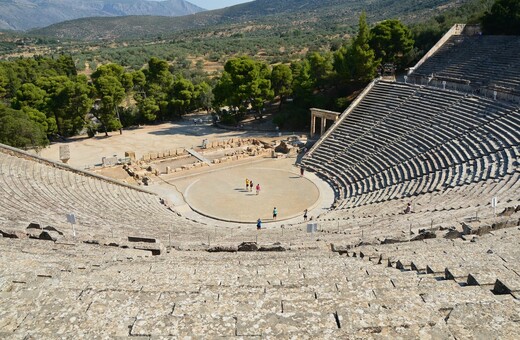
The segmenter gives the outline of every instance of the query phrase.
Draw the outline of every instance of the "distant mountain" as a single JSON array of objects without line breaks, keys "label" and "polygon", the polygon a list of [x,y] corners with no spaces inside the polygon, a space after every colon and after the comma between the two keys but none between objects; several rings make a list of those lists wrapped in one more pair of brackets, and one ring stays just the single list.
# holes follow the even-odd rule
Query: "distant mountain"
[{"label": "distant mountain", "polygon": [[66,39],[90,40],[133,39],[156,37],[193,29],[212,30],[218,27],[227,27],[231,30],[245,31],[264,30],[283,32],[297,29],[303,31],[322,29],[333,31],[337,27],[356,27],[360,12],[365,10],[371,22],[392,18],[398,18],[405,21],[418,21],[425,17],[430,17],[437,13],[449,10],[470,0],[308,0],[257,0],[250,2],[216,10],[200,12],[193,15],[172,18],[168,17],[137,16],[110,18],[86,18],[55,24],[45,28],[30,31],[34,34]]},{"label": "distant mountain", "polygon": [[109,17],[143,15],[170,16],[180,16],[192,14],[205,10],[184,0],[167,0],[161,1],[153,0],[0,0],[0,29],[19,30],[26,30],[41,27],[45,27],[59,22],[81,18],[90,17]]}]

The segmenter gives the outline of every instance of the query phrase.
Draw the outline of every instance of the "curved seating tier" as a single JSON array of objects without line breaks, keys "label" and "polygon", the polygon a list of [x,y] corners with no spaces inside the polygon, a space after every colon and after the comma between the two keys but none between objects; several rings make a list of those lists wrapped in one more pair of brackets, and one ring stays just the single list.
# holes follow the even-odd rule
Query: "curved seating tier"
[{"label": "curved seating tier", "polygon": [[428,78],[465,83],[474,89],[486,87],[517,92],[520,90],[520,56],[518,52],[520,48],[520,36],[476,36],[456,35],[451,37],[427,60],[409,75],[413,78]]},{"label": "curved seating tier", "polygon": [[74,213],[77,221],[76,230],[82,239],[90,238],[105,238],[114,236],[147,235],[165,239],[169,233],[177,233],[196,229],[201,226],[181,218],[166,207],[157,195],[116,183],[115,181],[101,179],[80,171],[75,171],[51,162],[41,161],[28,155],[0,147],[0,219],[0,226],[11,228],[25,228],[30,223],[53,226],[68,232],[71,228],[67,221],[66,214]]},{"label": "curved seating tier", "polygon": [[[510,175],[517,167],[518,148],[520,144],[520,108],[511,104],[471,95],[413,85],[378,81],[356,107],[335,126],[326,139],[322,141],[303,158],[302,164],[328,178],[335,184],[341,200],[350,201],[362,196],[363,204],[442,190],[446,188]],[[379,191],[381,195],[366,195]]]},{"label": "curved seating tier", "polygon": [[[515,335],[520,308],[515,298],[495,295],[486,287],[473,286],[462,287],[453,280],[439,280],[437,274],[402,271],[359,258],[354,258],[321,249],[263,253],[210,253],[198,251],[174,251],[159,257],[144,257],[127,250],[81,244],[69,245],[31,240],[0,239],[0,335],[10,338],[66,338],[77,336],[88,338],[108,337],[179,338],[353,338],[418,338],[433,334],[441,338],[461,338],[491,334],[497,337],[508,338]],[[473,320],[475,325],[468,326],[468,320]],[[493,259],[498,261],[499,252]]]}]

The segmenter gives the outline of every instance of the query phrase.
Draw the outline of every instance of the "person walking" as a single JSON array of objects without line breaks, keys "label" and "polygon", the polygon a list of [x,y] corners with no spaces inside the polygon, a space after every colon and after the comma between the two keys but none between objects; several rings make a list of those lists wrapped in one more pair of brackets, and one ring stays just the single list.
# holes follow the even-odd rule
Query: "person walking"
[{"label": "person walking", "polygon": [[249,190],[249,179],[246,178],[245,182],[246,190]]},{"label": "person walking", "polygon": [[302,178],[304,175],[304,168],[302,167],[300,167],[300,174]]},{"label": "person walking", "polygon": [[277,218],[277,216],[278,212],[276,207],[274,207],[273,212],[273,220],[276,220]]},{"label": "person walking", "polygon": [[262,221],[261,218],[258,218],[257,223],[257,230],[260,230],[262,225]]},{"label": "person walking", "polygon": [[307,217],[308,210],[306,208],[304,211],[304,216],[303,214],[304,221],[308,221],[307,220],[308,215]]},{"label": "person walking", "polygon": [[250,183],[249,191],[252,192],[253,186],[254,185],[252,180],[250,180],[250,181],[249,185]]},{"label": "person walking", "polygon": [[261,189],[260,184],[257,184],[256,187],[256,195],[259,195]]}]

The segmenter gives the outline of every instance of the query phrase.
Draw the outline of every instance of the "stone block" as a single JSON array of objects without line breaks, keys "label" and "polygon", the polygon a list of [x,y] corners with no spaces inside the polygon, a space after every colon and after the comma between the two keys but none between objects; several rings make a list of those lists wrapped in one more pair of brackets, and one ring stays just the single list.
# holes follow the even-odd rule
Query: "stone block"
[{"label": "stone block", "polygon": [[125,158],[129,158],[133,163],[136,159],[136,157],[135,152],[131,151],[126,151],[125,154]]},{"label": "stone block", "polygon": [[242,242],[238,247],[238,251],[257,251],[259,247],[258,246],[256,242]]},{"label": "stone block", "polygon": [[461,238],[463,233],[458,231],[454,229],[450,230],[449,230],[444,234],[443,238],[450,239],[454,239]]},{"label": "stone block", "polygon": [[476,224],[479,222],[470,223],[466,223],[464,222],[462,223],[463,235],[476,235],[480,236],[488,233],[492,230],[492,226],[488,225],[484,225]]},{"label": "stone block", "polygon": [[165,157],[164,152],[158,152],[157,157],[161,159]]},{"label": "stone block", "polygon": [[49,231],[55,232],[59,234],[60,235],[64,235],[63,232],[62,232],[55,228],[51,226],[46,226],[48,227],[44,227],[43,229]]},{"label": "stone block", "polygon": [[28,237],[28,235],[24,232],[17,230],[0,230],[0,235],[5,238],[9,238],[24,239]]},{"label": "stone block", "polygon": [[146,162],[149,162],[151,158],[149,153],[147,153],[142,156],[142,160]]},{"label": "stone block", "polygon": [[411,239],[411,241],[417,241],[427,239],[437,238],[435,233],[428,230],[426,230],[420,233],[416,236]]},{"label": "stone block", "polygon": [[150,159],[153,160],[154,160],[158,158],[158,154],[154,152],[155,153],[151,153],[150,155]]},{"label": "stone block", "polygon": [[[52,234],[51,232],[47,231],[43,231],[36,237],[41,240],[54,241],[54,243],[57,239],[57,237],[53,235]],[[30,237],[33,238],[34,238],[34,236]]]},{"label": "stone block", "polygon": [[42,229],[40,225],[41,224],[35,223],[30,223],[26,229]]},{"label": "stone block", "polygon": [[270,245],[261,245],[258,249],[258,251],[269,252],[282,252],[287,250],[286,247],[280,244],[272,244]]},{"label": "stone block", "polygon": [[164,247],[159,243],[153,243],[139,242],[132,246],[132,248],[138,250],[149,251],[153,256],[157,256],[164,252]]},{"label": "stone block", "polygon": [[404,241],[402,240],[390,238],[386,238],[380,242],[382,243],[380,244],[389,244],[400,243]]},{"label": "stone block", "polygon": [[207,249],[208,252],[236,252],[238,251],[238,247],[234,245],[215,245],[217,246],[213,246]]},{"label": "stone block", "polygon": [[154,238],[145,237],[137,236],[128,236],[128,241],[131,242],[135,242],[152,243],[157,243],[157,240]]},{"label": "stone block", "polygon": [[117,164],[118,162],[118,158],[116,157],[104,157],[103,156],[102,161],[103,166],[113,166]]},{"label": "stone block", "polygon": [[517,210],[517,208],[513,207],[507,207],[500,213],[496,215],[501,216],[510,216],[516,212]]}]

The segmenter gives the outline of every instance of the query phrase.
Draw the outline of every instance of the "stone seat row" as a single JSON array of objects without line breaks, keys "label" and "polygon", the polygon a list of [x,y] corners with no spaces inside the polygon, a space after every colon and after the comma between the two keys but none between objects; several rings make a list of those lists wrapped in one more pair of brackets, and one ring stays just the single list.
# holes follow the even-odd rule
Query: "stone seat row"
[{"label": "stone seat row", "polygon": [[[487,149],[486,145],[479,147],[474,143],[469,143],[469,139],[465,137],[465,148],[461,148],[459,139],[454,140],[446,138],[439,141],[437,145],[444,147],[454,146],[453,151],[447,150],[450,157],[450,161],[443,160],[442,164],[458,163],[469,160],[481,154],[483,150]],[[381,155],[376,163],[369,164],[369,166],[379,166],[371,171],[377,171],[388,166],[387,161],[392,162],[400,162],[410,157],[410,153],[415,147],[406,144],[400,145],[391,144],[379,149],[378,152],[390,151],[390,153]],[[517,138],[518,133],[516,128],[517,124],[510,121],[507,125],[515,135],[510,137],[506,140],[498,140],[503,136],[510,136],[509,132],[505,130],[495,131],[490,126],[486,137],[488,138],[482,140],[486,142],[490,139],[495,140],[499,143],[495,148],[512,146]],[[360,147],[359,152],[354,148],[348,150],[348,154],[341,158],[321,158],[320,161],[326,161],[326,163],[335,162],[340,162],[347,169],[353,166],[348,163],[356,163],[355,167],[364,164],[355,159],[351,161],[353,155],[363,155],[367,159],[366,153],[367,145],[374,145],[373,141],[366,144],[362,142],[358,143]],[[436,145],[426,144],[419,144],[419,149],[424,150],[432,149]],[[431,133],[425,133],[424,141],[428,143],[435,134],[433,130]],[[410,140],[422,142],[422,139],[418,136],[410,136]],[[323,151],[328,157],[332,156],[328,150]],[[511,118],[515,118],[512,114]],[[373,153],[370,156],[377,154]]]},{"label": "stone seat row", "polygon": [[518,37],[512,36],[453,36],[435,53],[410,75],[427,77],[431,75],[452,78],[468,79],[473,87],[486,86],[497,84],[518,90],[520,85],[519,78],[520,73],[518,51],[520,44]]},{"label": "stone seat row", "polygon": [[497,230],[491,235],[482,236],[476,244],[467,241],[427,240],[420,242],[413,242],[406,244],[373,247],[362,247],[358,250],[353,250],[352,256],[356,251],[358,257],[366,257],[371,260],[401,270],[415,271],[421,273],[439,274],[444,280],[453,280],[461,285],[478,286],[488,287],[493,290],[495,294],[512,294],[517,300],[520,296],[520,278],[517,273],[518,265],[516,260],[520,253],[518,249],[520,232],[519,228]]},{"label": "stone seat row", "polygon": [[[357,259],[317,251],[270,254],[211,254],[203,252],[174,252],[169,256],[157,258],[116,256],[112,248],[104,257],[86,256],[81,266],[64,267],[71,254],[81,254],[87,246],[78,245],[73,249],[69,246],[55,244],[42,254],[37,252],[19,253],[20,241],[0,240],[3,250],[11,244],[12,253],[2,253],[0,268],[7,272],[9,268],[19,268],[29,263],[36,268],[44,262],[55,263],[53,272],[46,272],[50,277],[43,277],[25,284],[19,281],[0,286],[4,298],[0,302],[0,332],[6,336],[83,334],[87,336],[102,334],[113,336],[176,336],[184,335],[199,336],[257,336],[342,337],[355,334],[368,336],[375,327],[387,334],[418,336],[435,328],[447,337],[467,333],[467,328],[458,322],[482,309],[493,308],[503,324],[498,334],[506,335],[513,323],[511,318],[518,309],[513,300],[500,299],[488,291],[473,286],[464,291],[453,281],[438,281],[432,276],[400,271]],[[453,316],[452,324],[443,321],[445,309],[456,310],[464,306],[465,315]],[[492,331],[484,322],[475,332]],[[32,249],[35,241],[31,241],[23,248]],[[274,273],[281,273],[276,281]]]},{"label": "stone seat row", "polygon": [[[9,229],[18,228],[22,231],[32,222],[44,225],[51,225],[71,235],[70,226],[67,222],[66,214],[75,213],[77,222],[76,231],[85,238],[104,238],[144,234],[150,236],[162,237],[163,241],[167,240],[169,234],[180,235],[192,228],[193,232],[203,229],[202,225],[188,221],[169,210],[156,195],[114,183],[54,165],[49,162],[31,159],[31,155],[21,154],[17,155],[11,148],[6,151],[0,148],[0,216],[0,227]],[[141,225],[146,225],[148,229],[142,230]],[[170,228],[173,223],[175,228]]]},{"label": "stone seat row", "polygon": [[[455,136],[443,137],[432,147],[430,140],[438,135],[437,130],[425,133],[424,129],[420,131],[426,136],[422,139],[412,135],[410,139],[417,141],[424,140],[426,144],[418,145],[417,150],[428,153],[429,159],[433,160],[424,164],[418,162],[413,164],[413,176],[409,175],[405,177],[414,178],[446,166],[470,161],[480,156],[487,155],[491,152],[502,149],[517,146],[518,137],[518,110],[507,104],[497,105],[488,100],[481,99],[480,110],[488,109],[488,104],[496,107],[495,114],[485,115],[487,120],[480,120],[473,125],[469,124],[470,130],[451,140]],[[390,164],[401,162],[408,157],[415,157],[413,151],[414,147],[405,145],[389,145],[371,154],[374,156],[385,150],[393,152],[377,158],[377,162],[366,161],[362,162],[352,156],[362,157],[366,160],[368,159],[366,150],[367,146],[373,145],[374,141],[364,143],[360,142],[355,144],[360,146],[359,151],[354,147],[341,152],[336,156],[327,148],[327,140],[316,149],[312,156],[317,158],[315,163],[310,157],[303,160],[312,167],[326,174],[333,174],[340,187],[338,192],[349,195],[345,183],[363,180]],[[482,146],[475,145],[475,139],[477,135],[481,135]],[[396,157],[398,150],[407,150],[408,154],[404,153],[400,156]],[[506,173],[510,162],[506,159],[503,165]],[[363,167],[360,173],[355,171],[355,167]],[[347,177],[346,172],[350,180],[346,180],[340,177]],[[496,141],[493,145],[489,140]],[[370,168],[377,165],[377,168]]]}]

